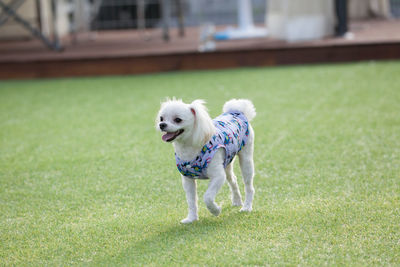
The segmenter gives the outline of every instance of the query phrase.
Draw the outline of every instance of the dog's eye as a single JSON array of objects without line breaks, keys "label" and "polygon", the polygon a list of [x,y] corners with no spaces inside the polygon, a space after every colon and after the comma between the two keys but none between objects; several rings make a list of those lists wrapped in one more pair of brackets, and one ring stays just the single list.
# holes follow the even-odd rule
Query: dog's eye
[{"label": "dog's eye", "polygon": [[175,117],[174,122],[178,123],[182,122],[182,119],[178,118],[176,118]]},{"label": "dog's eye", "polygon": [[165,119],[161,116],[160,119],[161,122]]}]

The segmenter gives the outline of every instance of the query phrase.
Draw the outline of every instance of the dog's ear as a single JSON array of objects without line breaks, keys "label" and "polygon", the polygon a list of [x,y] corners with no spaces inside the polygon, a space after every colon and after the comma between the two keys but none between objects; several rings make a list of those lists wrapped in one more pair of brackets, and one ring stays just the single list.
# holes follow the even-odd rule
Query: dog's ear
[{"label": "dog's ear", "polygon": [[193,115],[196,116],[198,114],[204,113],[204,112],[208,114],[207,108],[205,106],[205,101],[200,99],[196,100],[194,100],[190,105],[190,109]]},{"label": "dog's ear", "polygon": [[205,106],[205,100],[194,100],[189,106],[190,109],[195,119],[194,121],[193,144],[198,145],[204,145],[211,137],[214,134],[215,130],[212,120],[209,115],[206,107]]}]

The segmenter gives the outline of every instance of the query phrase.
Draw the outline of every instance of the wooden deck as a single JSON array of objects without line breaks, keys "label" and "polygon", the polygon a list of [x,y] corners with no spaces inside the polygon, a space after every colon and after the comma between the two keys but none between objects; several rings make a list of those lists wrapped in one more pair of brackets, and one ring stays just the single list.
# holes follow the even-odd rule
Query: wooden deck
[{"label": "wooden deck", "polygon": [[177,32],[172,31],[172,39],[168,42],[164,42],[161,37],[161,31],[153,30],[146,33],[134,31],[123,31],[103,32],[96,34],[95,39],[87,35],[78,36],[78,42],[74,44],[71,40],[64,40],[65,51],[59,53],[49,50],[36,40],[22,41],[0,41],[0,79],[58,77],[133,74],[183,70],[232,68],[246,66],[270,66],[288,64],[306,64],[328,62],[342,62],[370,60],[400,59],[400,20],[393,20],[387,21],[373,20],[371,21],[355,22],[350,25],[350,30],[354,35],[354,39],[336,38],[328,38],[316,41],[289,43],[269,38],[265,38],[218,42],[216,51],[203,53],[198,52],[199,38],[199,28],[188,28],[184,38],[177,37]]}]

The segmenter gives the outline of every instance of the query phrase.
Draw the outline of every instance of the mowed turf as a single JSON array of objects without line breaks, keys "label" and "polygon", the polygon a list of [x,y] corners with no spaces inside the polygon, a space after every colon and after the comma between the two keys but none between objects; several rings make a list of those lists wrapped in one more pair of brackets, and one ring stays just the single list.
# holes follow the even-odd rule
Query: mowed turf
[{"label": "mowed turf", "polygon": [[[17,81],[0,81],[0,265],[58,265],[153,266],[200,265],[221,266],[244,265],[332,265],[341,266],[400,265],[400,62],[368,62],[355,64],[306,66],[175,73],[139,76]],[[208,181],[198,181],[200,221],[190,225],[182,225],[178,222],[186,216],[187,206],[179,174],[175,166],[172,146],[163,142],[153,124],[159,105],[167,96],[175,96],[189,102],[197,98],[206,99],[212,118],[219,114],[224,102],[232,98],[247,98],[253,101],[257,109],[257,116],[252,123],[256,133],[255,156],[255,197],[253,213],[240,213],[238,207],[231,207],[228,185],[224,185],[216,200],[224,209],[219,217],[212,217],[201,200]],[[243,188],[239,168],[235,166],[242,192]]]}]

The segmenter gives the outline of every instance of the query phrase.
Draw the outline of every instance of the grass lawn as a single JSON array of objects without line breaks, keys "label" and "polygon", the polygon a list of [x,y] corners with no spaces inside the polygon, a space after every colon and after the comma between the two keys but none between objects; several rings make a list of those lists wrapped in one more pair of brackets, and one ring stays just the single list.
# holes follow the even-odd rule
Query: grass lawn
[{"label": "grass lawn", "polygon": [[[19,81],[0,81],[0,265],[107,265],[212,265],[346,265],[400,265],[400,62],[369,62],[355,64],[323,65],[175,73],[138,76]],[[255,157],[256,174],[255,179],[256,194],[252,213],[239,213],[239,208],[230,206],[229,187],[225,185],[216,199],[224,209],[219,217],[213,217],[207,210],[203,202],[199,201],[199,221],[191,225],[182,225],[178,222],[186,216],[187,206],[179,175],[175,166],[172,146],[161,141],[161,136],[154,128],[154,121],[160,102],[167,96],[177,96],[189,101],[199,98],[205,99],[213,117],[219,114],[225,101],[231,98],[250,98],[259,112],[253,122],[256,134]],[[199,181],[199,200],[207,187],[207,181]]]}]

